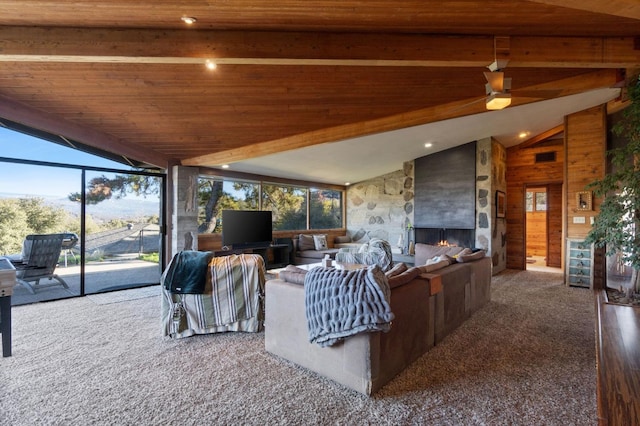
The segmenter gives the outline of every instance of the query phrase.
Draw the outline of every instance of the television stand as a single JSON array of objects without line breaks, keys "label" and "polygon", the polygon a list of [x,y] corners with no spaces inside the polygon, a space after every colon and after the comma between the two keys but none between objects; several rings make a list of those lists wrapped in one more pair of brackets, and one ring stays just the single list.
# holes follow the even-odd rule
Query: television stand
[{"label": "television stand", "polygon": [[285,244],[276,244],[272,245],[259,247],[253,247],[233,248],[229,250],[217,250],[213,252],[215,257],[237,254],[258,254],[262,256],[265,262],[266,269],[282,268],[286,266],[290,263],[289,245]]}]

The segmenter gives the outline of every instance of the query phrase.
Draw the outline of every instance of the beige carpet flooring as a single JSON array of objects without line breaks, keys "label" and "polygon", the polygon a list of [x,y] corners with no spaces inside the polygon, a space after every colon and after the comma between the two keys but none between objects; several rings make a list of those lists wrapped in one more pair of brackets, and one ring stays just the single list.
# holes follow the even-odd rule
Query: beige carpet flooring
[{"label": "beige carpet flooring", "polygon": [[13,357],[0,358],[0,425],[276,425],[596,425],[596,387],[593,297],[589,290],[562,286],[562,275],[527,271],[505,271],[493,279],[492,301],[457,330],[369,399],[264,352],[263,334],[228,333],[173,340],[161,337],[158,295],[117,303],[97,304],[85,298],[21,306],[13,308]]}]

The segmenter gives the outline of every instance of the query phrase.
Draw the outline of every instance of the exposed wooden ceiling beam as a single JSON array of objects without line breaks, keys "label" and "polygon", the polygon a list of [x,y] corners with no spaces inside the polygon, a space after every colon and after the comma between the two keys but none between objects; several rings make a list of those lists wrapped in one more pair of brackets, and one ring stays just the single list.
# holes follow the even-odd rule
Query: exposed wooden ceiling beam
[{"label": "exposed wooden ceiling beam", "polygon": [[640,19],[640,3],[636,0],[609,0],[605,1],[601,0],[528,0],[531,2],[557,6],[575,9],[597,13],[607,14],[617,16],[629,18]]},{"label": "exposed wooden ceiling beam", "polygon": [[0,95],[0,117],[71,139],[80,141],[84,144],[112,152],[152,165],[162,168],[167,168],[170,159],[152,149],[142,147],[120,140],[114,136],[97,131],[63,119],[61,117],[46,113],[26,106]]},{"label": "exposed wooden ceiling beam", "polygon": [[562,124],[532,137],[518,145],[519,148],[526,148],[534,145],[551,137],[561,133],[564,131],[564,124]]},{"label": "exposed wooden ceiling beam", "polygon": [[[182,161],[182,165],[199,166],[207,166],[220,165],[295,149],[308,147],[319,144],[343,140],[355,137],[414,126],[486,111],[483,97],[469,99],[387,117],[310,132],[276,140],[265,142],[191,158]],[[616,83],[619,74],[614,70],[602,70],[579,76],[535,86],[536,90],[554,89],[562,88],[558,96],[566,96],[587,90],[610,86]],[[513,97],[512,106],[522,105],[534,101],[534,99]]]},{"label": "exposed wooden ceiling beam", "polygon": [[[59,62],[107,62],[140,63],[203,64],[208,60],[223,64],[379,66],[484,67],[494,61],[494,37],[482,36],[452,36],[409,34],[266,32],[208,31],[128,29],[124,30],[63,28],[0,27],[0,61]],[[615,68],[640,68],[640,50],[636,49],[633,37],[556,37],[513,36],[509,38],[509,50],[496,52],[498,57],[509,59],[509,67]]]}]

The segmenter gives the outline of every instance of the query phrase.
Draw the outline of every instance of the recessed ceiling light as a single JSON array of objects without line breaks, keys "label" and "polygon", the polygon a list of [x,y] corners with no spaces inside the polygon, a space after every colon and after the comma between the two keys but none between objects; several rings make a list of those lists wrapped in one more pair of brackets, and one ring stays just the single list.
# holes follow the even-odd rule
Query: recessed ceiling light
[{"label": "recessed ceiling light", "polygon": [[524,131],[520,133],[519,136],[521,139],[527,137],[529,134],[529,132]]},{"label": "recessed ceiling light", "polygon": [[211,70],[215,70],[217,68],[217,64],[214,61],[210,60],[206,60],[205,64],[207,68],[207,69]]},{"label": "recessed ceiling light", "polygon": [[346,183],[343,185],[348,186],[350,185],[350,182],[344,182]]},{"label": "recessed ceiling light", "polygon": [[195,17],[183,16],[182,15],[181,19],[185,24],[190,25],[194,24],[197,20]]},{"label": "recessed ceiling light", "polygon": [[227,164],[223,164],[221,167],[224,169],[228,169],[230,166]]},{"label": "recessed ceiling light", "polygon": [[428,142],[424,144],[425,148],[430,148],[434,145],[432,143]]}]

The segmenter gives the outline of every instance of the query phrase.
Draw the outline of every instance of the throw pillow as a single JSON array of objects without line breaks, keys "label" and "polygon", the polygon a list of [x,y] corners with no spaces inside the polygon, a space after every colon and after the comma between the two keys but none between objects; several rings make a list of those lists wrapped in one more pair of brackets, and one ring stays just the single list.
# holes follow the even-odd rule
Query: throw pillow
[{"label": "throw pillow", "polygon": [[421,268],[413,267],[402,273],[388,278],[390,288],[392,289],[399,286],[407,283],[411,281],[416,277],[422,272],[420,269]]},{"label": "throw pillow", "polygon": [[313,236],[311,235],[300,234],[299,236],[298,245],[298,251],[315,250],[315,245]]},{"label": "throw pillow", "polygon": [[320,234],[322,235],[313,235],[313,238],[315,250],[327,250],[328,248],[327,239],[325,234]]},{"label": "throw pillow", "polygon": [[473,261],[481,259],[485,257],[486,253],[482,250],[468,254],[461,254],[457,256],[456,260],[461,263]]},{"label": "throw pillow", "polygon": [[389,278],[400,274],[406,271],[408,268],[406,264],[402,262],[399,262],[394,265],[391,269],[385,272],[385,275]]},{"label": "throw pillow", "polygon": [[455,262],[454,258],[445,254],[441,254],[443,255],[435,256],[432,258],[427,260],[426,265],[429,265],[438,263],[442,262],[446,262],[449,264],[451,264]]}]

